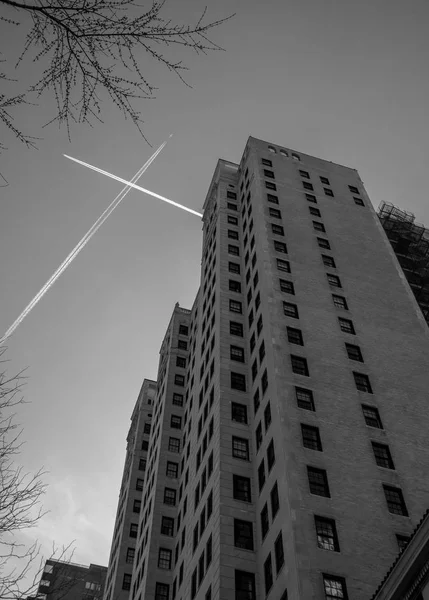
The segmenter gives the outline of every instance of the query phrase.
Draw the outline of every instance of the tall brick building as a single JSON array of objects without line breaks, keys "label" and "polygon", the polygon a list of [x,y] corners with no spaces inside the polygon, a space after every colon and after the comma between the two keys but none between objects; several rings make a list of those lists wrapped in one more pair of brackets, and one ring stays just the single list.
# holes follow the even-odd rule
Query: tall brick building
[{"label": "tall brick building", "polygon": [[[134,561],[117,585],[130,589],[130,600],[256,600],[263,599],[368,600],[429,505],[428,389],[429,330],[356,170],[249,137],[240,165],[219,160],[204,205],[202,266],[200,288],[191,311],[176,305],[161,348]],[[113,585],[108,585],[104,600],[115,600]]]}]

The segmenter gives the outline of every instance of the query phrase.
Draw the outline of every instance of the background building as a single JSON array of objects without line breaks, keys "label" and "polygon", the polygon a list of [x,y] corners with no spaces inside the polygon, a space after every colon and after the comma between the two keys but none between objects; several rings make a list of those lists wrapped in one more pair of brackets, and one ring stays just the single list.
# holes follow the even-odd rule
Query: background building
[{"label": "background building", "polygon": [[39,600],[102,600],[107,571],[107,567],[91,564],[87,566],[69,562],[58,561],[50,559],[46,561],[36,597]]},{"label": "background building", "polygon": [[[356,170],[249,137],[240,165],[219,160],[204,205],[202,266],[200,288],[191,311],[176,306],[162,345],[131,588],[130,600],[255,600],[268,596],[274,599],[368,600],[426,509],[429,501],[429,450],[427,442],[429,372],[427,365],[429,330]],[[105,600],[114,600],[108,589]]]}]

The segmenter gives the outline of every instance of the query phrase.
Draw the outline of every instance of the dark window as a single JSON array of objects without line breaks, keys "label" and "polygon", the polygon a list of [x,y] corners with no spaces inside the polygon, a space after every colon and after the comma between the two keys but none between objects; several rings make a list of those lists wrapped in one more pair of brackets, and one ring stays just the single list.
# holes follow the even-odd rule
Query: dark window
[{"label": "dark window", "polygon": [[326,249],[330,249],[330,244],[328,240],[323,238],[319,238],[318,236],[317,240],[319,247]]},{"label": "dark window", "polygon": [[239,235],[238,231],[234,230],[228,230],[228,238],[231,239],[237,240],[239,239]]},{"label": "dark window", "polygon": [[334,260],[333,257],[327,255],[323,255],[322,253],[322,258],[324,266],[331,268],[336,268],[336,265]]},{"label": "dark window", "polygon": [[360,193],[357,187],[349,185],[349,190],[353,193],[358,194]]},{"label": "dark window", "polygon": [[236,200],[237,198],[237,194],[234,192],[228,190],[227,193],[227,198],[229,199]]},{"label": "dark window", "polygon": [[229,291],[235,292],[237,293],[241,293],[241,284],[239,281],[233,280],[229,280]]},{"label": "dark window", "polygon": [[233,372],[231,372],[231,388],[234,389],[242,391],[246,391],[246,383],[245,376],[241,374]]},{"label": "dark window", "polygon": [[272,516],[272,520],[274,520],[276,516],[279,509],[279,499],[278,486],[276,481],[270,493],[271,508]]},{"label": "dark window", "polygon": [[297,387],[295,387],[296,398],[298,407],[306,410],[315,411],[314,400],[312,391],[308,389]]},{"label": "dark window", "polygon": [[320,180],[322,184],[329,185],[330,185],[329,179],[327,177],[321,176],[320,175]]},{"label": "dark window", "polygon": [[395,469],[392,457],[388,445],[383,444],[374,442],[372,442],[372,445],[375,459],[378,466],[383,467],[389,469]]},{"label": "dark window", "polygon": [[315,203],[317,203],[317,200],[315,195],[306,193],[305,196],[307,200],[307,201]]},{"label": "dark window", "polygon": [[207,539],[206,548],[206,568],[208,568],[211,563],[212,559],[212,536],[211,534],[208,540]]},{"label": "dark window", "polygon": [[147,441],[142,441],[142,450],[147,451],[149,447],[149,442]]},{"label": "dark window", "polygon": [[325,228],[322,222],[313,221],[313,228],[318,231],[325,232]]},{"label": "dark window", "polygon": [[276,187],[275,183],[269,181],[265,181],[265,187],[268,189],[276,191]]},{"label": "dark window", "polygon": [[284,550],[283,545],[282,534],[281,531],[276,539],[274,547],[275,555],[276,569],[276,573],[278,574],[284,564],[285,560],[284,559]]},{"label": "dark window", "polygon": [[253,399],[254,407],[254,413],[256,414],[258,410],[260,403],[260,393],[258,388],[255,392]]},{"label": "dark window", "polygon": [[230,359],[233,360],[240,362],[244,362],[244,350],[243,348],[231,345],[230,348]]},{"label": "dark window", "polygon": [[242,303],[238,301],[233,300],[229,300],[229,310],[232,312],[239,313],[237,314],[242,314]]},{"label": "dark window", "polygon": [[281,219],[281,211],[277,209],[271,208],[270,206],[269,211],[269,216],[273,218],[276,218]]},{"label": "dark window", "polygon": [[168,450],[171,452],[178,453],[180,452],[180,448],[181,440],[178,438],[170,437],[169,439]]},{"label": "dark window", "polygon": [[361,351],[359,347],[359,346],[346,343],[345,345],[347,353],[349,359],[361,362],[363,362],[363,359]]},{"label": "dark window", "polygon": [[264,176],[270,178],[274,179],[275,177],[274,172],[266,169],[264,169],[263,172],[264,172]]},{"label": "dark window", "polygon": [[229,244],[228,247],[228,253],[232,255],[239,256],[239,247],[234,245]]},{"label": "dark window", "polygon": [[130,574],[124,574],[123,576],[122,589],[125,590],[129,590],[131,589],[131,585],[132,575]]},{"label": "dark window", "polygon": [[307,467],[308,478],[309,482],[309,488],[311,493],[317,495],[326,497],[330,497],[330,493],[328,483],[327,474],[325,470],[312,467]]},{"label": "dark window", "polygon": [[366,425],[376,428],[383,429],[381,420],[378,409],[375,407],[366,405],[362,405],[362,409]]},{"label": "dark window", "polygon": [[198,545],[199,533],[199,525],[198,521],[195,527],[194,526],[193,535],[193,551],[194,553]]},{"label": "dark window", "polygon": [[314,207],[310,206],[309,209],[310,214],[314,216],[321,217],[321,213],[320,210]]},{"label": "dark window", "polygon": [[281,271],[283,271],[289,273],[291,272],[290,265],[289,261],[288,261],[281,259],[277,259],[277,269]]},{"label": "dark window", "polygon": [[404,516],[408,516],[408,512],[405,503],[402,492],[399,488],[386,485],[383,486],[384,491],[389,512],[395,514]]},{"label": "dark window", "polygon": [[133,564],[134,560],[135,553],[135,549],[133,548],[127,548],[126,561],[127,564]]},{"label": "dark window", "polygon": [[199,571],[198,583],[200,586],[204,578],[204,572],[205,562],[204,551],[203,551],[200,556],[198,565]]},{"label": "dark window", "polygon": [[251,521],[245,521],[237,519],[234,519],[234,545],[239,548],[250,550],[254,550],[253,537],[253,527]]},{"label": "dark window", "polygon": [[348,600],[347,592],[346,583],[344,578],[331,575],[323,574],[324,589],[325,595],[326,600]]},{"label": "dark window", "polygon": [[263,439],[262,429],[262,425],[260,422],[257,427],[255,432],[256,444],[257,451],[259,451],[259,449],[262,443]]},{"label": "dark window", "polygon": [[144,486],[144,480],[140,478],[137,478],[136,483],[136,490],[138,491],[142,491]]},{"label": "dark window", "polygon": [[272,568],[271,553],[269,553],[267,558],[264,563],[264,574],[265,592],[266,596],[268,594],[273,584],[273,575]]},{"label": "dark window", "polygon": [[188,327],[184,325],[179,325],[179,334],[187,336],[188,334]]},{"label": "dark window", "polygon": [[333,193],[332,189],[328,188],[324,188],[325,195],[329,196],[330,197],[334,197],[334,193]]},{"label": "dark window", "polygon": [[138,528],[138,524],[131,523],[130,528],[129,537],[133,538],[137,538]]},{"label": "dark window", "polygon": [[243,501],[247,502],[251,502],[251,482],[250,478],[249,478],[233,474],[233,495],[234,499]]},{"label": "dark window", "polygon": [[172,404],[175,405],[179,406],[183,406],[183,395],[181,394],[174,393],[173,395]]},{"label": "dark window", "polygon": [[301,330],[295,328],[289,327],[287,327],[287,333],[288,341],[291,343],[303,346],[303,338]]},{"label": "dark window", "polygon": [[354,380],[355,380],[356,388],[360,391],[373,394],[369,378],[366,374],[359,373],[357,372],[353,372]]},{"label": "dark window", "polygon": [[327,274],[327,279],[330,286],[335,287],[341,288],[342,287],[340,279],[338,276],[331,274]]},{"label": "dark window", "polygon": [[364,206],[364,201],[360,198],[354,197],[353,199],[356,205],[363,206]]},{"label": "dark window", "polygon": [[305,376],[309,376],[309,372],[308,368],[307,361],[305,358],[294,355],[290,355],[291,361],[292,371],[297,374],[299,374]]},{"label": "dark window", "polygon": [[265,344],[263,340],[259,348],[259,359],[262,364],[262,362],[265,356]]},{"label": "dark window", "polygon": [[396,533],[396,538],[400,551],[404,550],[404,549],[408,544],[410,537],[405,535],[397,534]]},{"label": "dark window", "polygon": [[164,503],[168,505],[175,506],[176,502],[176,490],[175,490],[171,488],[165,488],[164,491]]},{"label": "dark window", "polygon": [[287,253],[287,247],[285,243],[277,241],[274,241],[274,247],[275,251],[282,253]]},{"label": "dark window", "polygon": [[281,279],[279,280],[280,286],[280,290],[285,293],[293,294],[294,295],[295,294],[293,281],[290,281]]},{"label": "dark window", "polygon": [[230,333],[231,335],[235,335],[241,337],[243,337],[243,326],[241,323],[230,321]]},{"label": "dark window", "polygon": [[263,538],[264,538],[268,532],[269,528],[269,519],[268,508],[267,504],[265,504],[260,514],[261,528],[262,539]]},{"label": "dark window", "polygon": [[270,472],[275,462],[275,457],[274,444],[272,439],[271,441],[267,448],[267,455],[268,471]]},{"label": "dark window", "polygon": [[343,310],[348,310],[348,307],[347,302],[345,298],[341,296],[333,294],[332,296],[334,305],[338,308],[345,309]]},{"label": "dark window", "polygon": [[270,404],[269,401],[265,409],[264,410],[264,418],[265,430],[267,431],[271,423],[272,418],[271,415],[271,411]]},{"label": "dark window", "polygon": [[301,424],[303,446],[309,449],[320,451],[322,451],[322,446],[321,442],[319,429],[316,427],[304,424]]},{"label": "dark window", "polygon": [[191,581],[191,600],[195,597],[197,590],[197,581],[198,573],[197,568],[195,568],[192,574]]},{"label": "dark window", "polygon": [[[186,358],[178,356],[176,358],[176,366],[183,368],[186,368]],[[149,427],[149,433],[150,431],[150,425]]]},{"label": "dark window", "polygon": [[171,418],[170,427],[173,428],[181,429],[181,425],[182,421],[181,417],[176,415],[171,415]]},{"label": "dark window", "polygon": [[268,379],[267,370],[265,369],[263,374],[261,380],[262,393],[264,394],[268,386]]},{"label": "dark window", "polygon": [[142,458],[140,458],[139,461],[139,470],[144,471],[146,468],[146,459]]},{"label": "dark window", "polygon": [[296,304],[285,302],[283,302],[283,311],[285,316],[292,317],[298,319],[299,317],[298,312],[298,308]]},{"label": "dark window", "polygon": [[175,377],[174,383],[179,386],[184,387],[185,383],[185,379],[183,375],[180,375],[176,374]]},{"label": "dark window", "polygon": [[133,512],[136,513],[140,513],[141,509],[141,500],[134,500],[133,505]]},{"label": "dark window", "polygon": [[230,261],[228,265],[229,267],[229,272],[236,274],[240,274],[240,265],[237,263],[231,262]]},{"label": "dark window", "polygon": [[161,530],[161,534],[169,536],[173,536],[174,534],[174,519],[169,517],[163,516],[162,515]]},{"label": "dark window", "polygon": [[230,210],[238,211],[236,210],[238,210],[238,206],[236,204],[229,202],[227,202],[227,208]]},{"label": "dark window", "polygon": [[272,233],[276,235],[279,235],[284,236],[284,229],[282,226],[275,224],[271,224]]},{"label": "dark window", "polygon": [[259,491],[261,491],[264,485],[265,481],[265,467],[264,460],[263,458],[258,468],[258,479]]},{"label": "dark window", "polygon": [[302,182],[304,189],[313,191],[314,189],[313,185],[311,183],[304,181]]},{"label": "dark window", "polygon": [[228,224],[230,224],[238,226],[238,218],[231,215],[228,215],[227,220]]},{"label": "dark window", "polygon": [[338,319],[341,331],[351,334],[355,335],[355,330],[353,324],[351,320],[339,317],[338,318]]},{"label": "dark window", "polygon": [[167,477],[173,478],[177,478],[178,476],[178,463],[167,461],[166,474]]},{"label": "dark window", "polygon": [[279,201],[277,196],[271,194],[267,194],[267,198],[268,202],[270,202],[274,204],[279,204]]},{"label": "dark window", "polygon": [[262,158],[261,161],[264,166],[267,166],[272,167],[272,161],[268,159]]},{"label": "dark window", "polygon": [[164,548],[160,548],[159,550],[158,561],[158,568],[163,569],[170,570],[171,568],[171,550]]},{"label": "dark window", "polygon": [[262,315],[260,315],[257,322],[257,329],[258,337],[260,333],[261,333],[263,325],[262,319]]},{"label": "dark window", "polygon": [[232,437],[232,455],[233,457],[248,461],[249,459],[249,444],[247,439],[236,437]]},{"label": "dark window", "polygon": [[232,420],[240,423],[247,424],[247,409],[246,405],[240,404],[232,401],[231,406],[231,418]]},{"label": "dark window", "polygon": [[[151,424],[149,423],[145,423],[144,426],[144,434],[150,434],[151,428]],[[177,357],[178,360],[181,357]],[[177,359],[176,361],[176,366],[177,364]],[[180,366],[182,365],[177,365]]]},{"label": "dark window", "polygon": [[235,600],[256,600],[256,594],[255,575],[252,573],[243,571],[235,570]]},{"label": "dark window", "polygon": [[318,547],[327,550],[335,551],[339,552],[340,549],[336,530],[335,521],[331,519],[318,516],[315,516],[315,524],[317,539],[317,543]]},{"label": "dark window", "polygon": [[310,176],[308,172],[303,170],[299,170],[299,174],[300,172],[301,177],[309,179],[310,177]]}]

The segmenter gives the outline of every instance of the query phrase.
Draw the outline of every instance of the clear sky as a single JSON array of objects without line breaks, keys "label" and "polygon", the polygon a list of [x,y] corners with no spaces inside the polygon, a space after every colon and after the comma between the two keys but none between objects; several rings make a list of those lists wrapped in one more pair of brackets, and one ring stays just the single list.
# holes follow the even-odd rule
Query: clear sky
[{"label": "clear sky", "polygon": [[[429,39],[427,32],[429,5],[425,0],[300,0],[217,0],[209,5],[208,18],[215,19],[237,11],[237,16],[212,35],[227,51],[201,56],[179,53],[190,68],[187,78],[192,90],[150,60],[144,70],[159,89],[157,100],[141,101],[146,134],[155,148],[171,133],[175,135],[139,183],[143,186],[200,211],[218,158],[239,161],[249,135],[357,168],[375,207],[384,199],[416,214],[417,219],[429,225],[427,172],[429,152]],[[200,219],[133,190],[9,341],[10,368],[28,367],[27,402],[19,414],[27,442],[21,457],[25,468],[32,470],[44,465],[49,471],[46,505],[51,511],[37,532],[44,544],[76,542],[75,561],[107,564],[131,412],[144,377],[156,379],[159,347],[175,303],[190,307],[198,287],[202,237]],[[12,141],[1,159],[1,171],[11,183],[0,191],[0,330],[5,331],[123,185],[62,158],[63,152],[130,179],[154,151],[113,107],[105,104],[104,125],[73,127],[71,144],[55,124],[45,129],[37,151],[31,151]],[[164,12],[183,21],[195,20],[205,4],[196,0],[169,0]],[[37,126],[49,118],[49,101],[20,110],[16,121],[38,135]],[[14,31],[2,39],[12,49],[17,35]],[[21,76],[29,75],[32,68],[24,64]]]}]

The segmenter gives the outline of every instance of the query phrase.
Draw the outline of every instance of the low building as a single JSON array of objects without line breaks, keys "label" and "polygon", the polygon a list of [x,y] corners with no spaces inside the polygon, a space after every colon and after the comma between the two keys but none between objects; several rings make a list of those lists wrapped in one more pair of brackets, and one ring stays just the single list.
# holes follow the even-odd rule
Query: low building
[{"label": "low building", "polygon": [[36,597],[39,600],[102,600],[107,572],[107,567],[94,564],[87,566],[74,563],[50,559],[46,561]]}]

